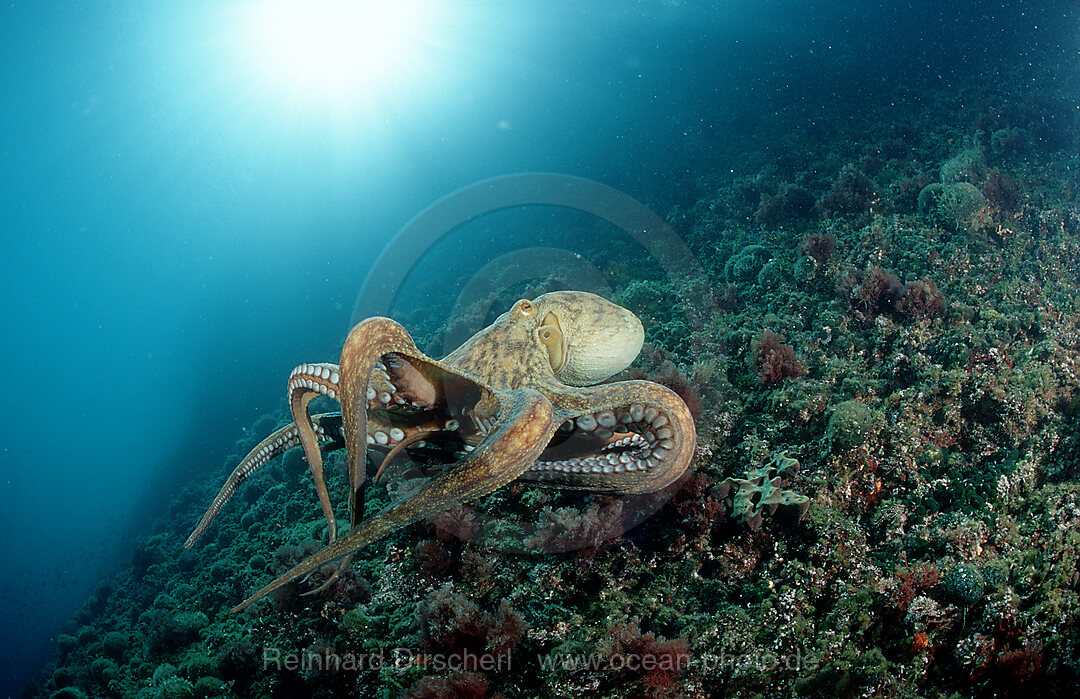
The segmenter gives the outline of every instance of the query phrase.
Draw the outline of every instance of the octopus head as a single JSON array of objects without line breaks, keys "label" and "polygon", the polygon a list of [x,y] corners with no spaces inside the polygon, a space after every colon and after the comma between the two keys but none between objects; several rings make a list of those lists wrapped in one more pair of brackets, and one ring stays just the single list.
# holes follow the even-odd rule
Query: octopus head
[{"label": "octopus head", "polygon": [[644,332],[641,323],[633,313],[595,294],[576,291],[560,291],[542,295],[530,302],[520,302],[519,309],[526,311],[536,319],[538,338],[547,351],[555,377],[563,383],[572,386],[587,386],[601,382],[629,366],[639,353],[644,340]]}]

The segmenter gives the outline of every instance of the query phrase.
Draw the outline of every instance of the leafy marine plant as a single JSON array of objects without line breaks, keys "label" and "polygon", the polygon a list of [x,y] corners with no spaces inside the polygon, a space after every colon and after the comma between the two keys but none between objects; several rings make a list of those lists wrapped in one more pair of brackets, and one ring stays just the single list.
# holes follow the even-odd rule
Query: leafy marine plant
[{"label": "leafy marine plant", "polygon": [[728,478],[713,488],[713,493],[716,497],[727,500],[731,508],[731,516],[741,520],[752,530],[760,528],[764,514],[773,515],[778,511],[795,521],[801,520],[808,510],[810,502],[808,497],[789,490],[790,481],[798,472],[799,462],[787,456],[784,451],[772,456],[770,461],[762,466],[749,469],[745,478]]}]

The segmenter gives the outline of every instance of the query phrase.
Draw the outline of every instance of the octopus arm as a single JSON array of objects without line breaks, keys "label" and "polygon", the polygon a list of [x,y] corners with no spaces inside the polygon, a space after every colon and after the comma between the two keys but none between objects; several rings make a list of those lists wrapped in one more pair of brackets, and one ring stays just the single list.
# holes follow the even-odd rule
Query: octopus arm
[{"label": "octopus arm", "polygon": [[[223,485],[200,521],[185,542],[184,547],[190,549],[205,532],[224,506],[245,480],[276,457],[302,444],[295,423],[291,422],[277,430],[260,442],[242,459]],[[315,440],[322,443],[320,449],[341,449],[344,445],[341,429],[340,413],[334,412],[312,416],[312,430]]]},{"label": "octopus arm", "polygon": [[499,392],[500,414],[507,416],[469,455],[448,472],[438,477],[403,502],[361,523],[350,533],[274,580],[231,611],[238,612],[282,586],[302,577],[327,564],[352,555],[355,551],[403,527],[461,502],[475,500],[517,479],[536,459],[554,432],[552,404],[540,393],[528,387]]},{"label": "octopus arm", "polygon": [[637,494],[654,492],[671,484],[686,472],[694,454],[696,435],[694,421],[684,402],[672,391],[655,383],[644,381],[626,381],[578,389],[564,394],[557,400],[557,419],[561,423],[556,439],[551,441],[535,463],[522,475],[521,480],[547,487],[615,494]]}]

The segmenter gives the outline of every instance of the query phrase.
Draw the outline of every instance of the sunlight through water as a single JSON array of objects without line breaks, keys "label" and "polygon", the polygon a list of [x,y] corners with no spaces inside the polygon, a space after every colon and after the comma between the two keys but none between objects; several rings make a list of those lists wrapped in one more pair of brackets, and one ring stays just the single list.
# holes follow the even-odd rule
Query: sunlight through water
[{"label": "sunlight through water", "polygon": [[421,2],[406,0],[387,2],[332,0],[276,0],[251,4],[241,19],[242,52],[262,90],[277,94],[295,103],[329,107],[350,107],[373,99],[414,79],[424,68],[426,48],[431,44],[432,8]]}]

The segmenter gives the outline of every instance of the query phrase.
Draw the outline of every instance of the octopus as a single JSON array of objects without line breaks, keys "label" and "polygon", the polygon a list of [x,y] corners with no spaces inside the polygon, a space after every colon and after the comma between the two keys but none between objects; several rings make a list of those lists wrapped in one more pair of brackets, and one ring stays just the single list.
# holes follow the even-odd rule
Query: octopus
[{"label": "octopus", "polygon": [[[321,591],[345,568],[359,549],[401,528],[462,503],[474,501],[516,480],[545,487],[613,494],[651,493],[670,485],[686,472],[696,445],[695,424],[680,396],[662,385],[643,380],[605,382],[636,359],[645,338],[642,324],[633,313],[599,296],[587,292],[559,291],[520,301],[440,361],[423,354],[403,326],[384,316],[366,319],[350,330],[338,363],[301,364],[290,373],[286,391],[293,421],[263,439],[235,468],[184,545],[193,546],[243,481],[273,458],[298,446],[303,449],[327,525],[329,545],[267,584],[231,611],[237,612],[279,588],[333,562],[340,563]],[[404,452],[420,463],[428,463],[434,476],[400,502],[365,520],[363,503],[369,451],[383,456],[372,482],[378,482],[390,462]],[[350,529],[340,538],[323,467],[323,453],[343,449],[346,454]],[[340,403],[340,411],[311,415],[308,404],[321,395]]]}]

